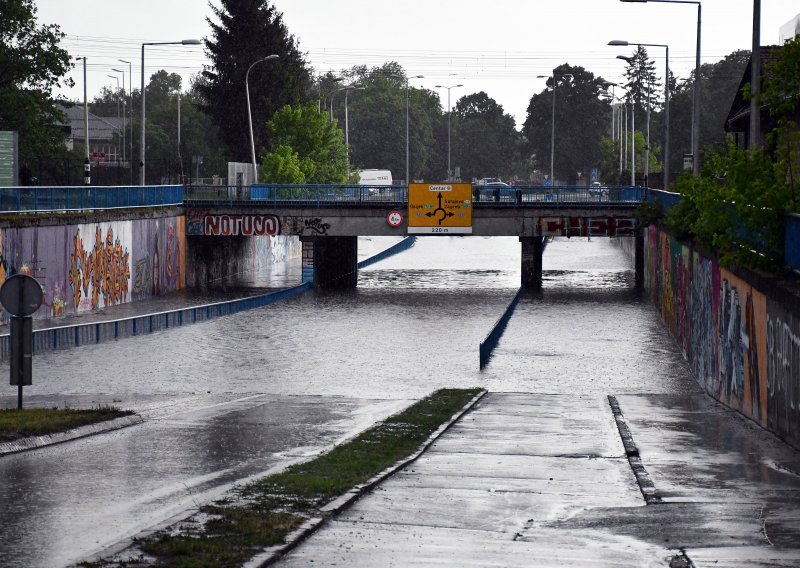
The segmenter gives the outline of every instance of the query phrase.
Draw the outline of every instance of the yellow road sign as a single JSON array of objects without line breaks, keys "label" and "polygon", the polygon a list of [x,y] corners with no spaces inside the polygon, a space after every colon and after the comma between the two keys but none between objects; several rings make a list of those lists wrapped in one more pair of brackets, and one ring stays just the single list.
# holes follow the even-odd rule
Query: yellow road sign
[{"label": "yellow road sign", "polygon": [[439,183],[435,184],[413,183],[409,185],[408,208],[408,233],[425,234],[472,234],[472,192],[470,183]]}]

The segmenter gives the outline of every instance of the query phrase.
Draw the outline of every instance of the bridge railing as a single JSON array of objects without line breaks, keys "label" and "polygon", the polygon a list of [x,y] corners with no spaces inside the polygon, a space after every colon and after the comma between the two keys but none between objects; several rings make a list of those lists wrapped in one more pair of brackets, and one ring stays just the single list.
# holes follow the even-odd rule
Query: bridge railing
[{"label": "bridge railing", "polygon": [[166,185],[164,186],[51,186],[0,187],[0,213],[34,213],[78,211],[105,209],[167,206],[181,205],[183,201],[183,185]]},{"label": "bridge railing", "polygon": [[[371,205],[383,203],[400,204],[408,202],[407,186],[316,185],[257,184],[250,186],[189,186],[186,190],[186,204],[242,205],[253,204],[277,207],[303,205],[317,207]],[[580,186],[509,186],[497,187],[474,185],[473,190],[473,202],[477,204],[516,205],[544,205],[566,203],[574,204],[605,203],[638,203],[646,198],[647,188],[635,186],[602,186],[598,187]]]}]

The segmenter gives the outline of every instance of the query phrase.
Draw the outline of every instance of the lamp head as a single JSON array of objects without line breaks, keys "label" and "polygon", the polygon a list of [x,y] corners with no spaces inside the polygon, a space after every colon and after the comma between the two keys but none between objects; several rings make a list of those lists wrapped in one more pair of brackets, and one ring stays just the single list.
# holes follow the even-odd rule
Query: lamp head
[{"label": "lamp head", "polygon": [[116,72],[123,73],[124,71],[114,68],[111,69],[111,70]]},{"label": "lamp head", "polygon": [[629,42],[628,41],[620,40],[613,40],[608,42],[609,47],[610,46],[629,46]]},{"label": "lamp head", "polygon": [[280,58],[279,57],[279,55],[275,54],[271,54],[263,58],[262,61],[272,60]]},{"label": "lamp head", "polygon": [[621,2],[632,3],[647,3],[648,0],[620,0]]},{"label": "lamp head", "polygon": [[635,58],[621,55],[617,55],[616,58],[622,60],[623,60],[632,65],[634,64]]},{"label": "lamp head", "polygon": [[202,43],[201,40],[197,39],[185,39],[180,42],[183,45],[199,45]]}]

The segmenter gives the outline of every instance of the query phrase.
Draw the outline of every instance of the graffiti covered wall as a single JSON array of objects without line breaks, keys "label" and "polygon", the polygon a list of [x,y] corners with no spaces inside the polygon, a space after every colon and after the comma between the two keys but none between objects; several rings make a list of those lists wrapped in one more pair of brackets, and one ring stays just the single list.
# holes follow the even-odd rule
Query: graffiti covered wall
[{"label": "graffiti covered wall", "polygon": [[90,224],[0,229],[0,286],[6,277],[21,272],[35,277],[43,287],[44,297],[43,307],[33,316],[39,319],[56,318],[72,313],[88,311],[142,299],[185,288],[185,221],[183,216],[120,221],[107,221]]},{"label": "graffiti covered wall", "polygon": [[651,226],[644,231],[645,245],[645,286],[653,302],[690,363],[695,376],[710,395],[776,433],[796,447],[800,447],[800,303],[782,304],[732,272],[721,267],[714,261],[678,242],[665,232]]}]

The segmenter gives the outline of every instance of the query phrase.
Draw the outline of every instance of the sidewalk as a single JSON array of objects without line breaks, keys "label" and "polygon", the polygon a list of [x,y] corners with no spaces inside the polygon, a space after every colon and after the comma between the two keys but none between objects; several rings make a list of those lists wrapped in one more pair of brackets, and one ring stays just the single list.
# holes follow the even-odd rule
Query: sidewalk
[{"label": "sidewalk", "polygon": [[[687,396],[629,395],[617,397],[623,421],[637,447],[625,449],[607,397],[524,394],[489,394],[418,459],[323,527],[279,562],[280,566],[657,566],[743,566],[800,566],[800,454],[751,423],[700,394]],[[654,486],[647,505],[640,485],[649,482]],[[642,461],[636,476],[631,465],[637,463],[636,448]]]}]

